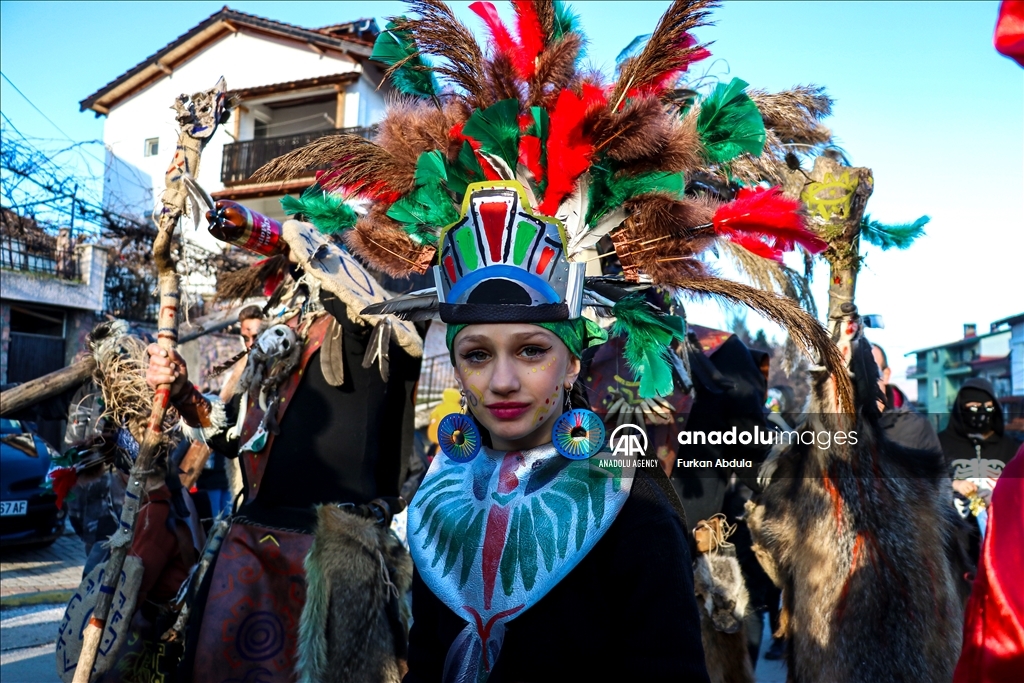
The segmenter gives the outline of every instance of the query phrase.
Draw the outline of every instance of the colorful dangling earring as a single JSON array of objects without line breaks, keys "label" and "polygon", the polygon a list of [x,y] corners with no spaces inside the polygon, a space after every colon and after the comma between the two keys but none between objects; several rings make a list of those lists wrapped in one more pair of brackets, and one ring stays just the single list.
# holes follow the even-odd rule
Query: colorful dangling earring
[{"label": "colorful dangling earring", "polygon": [[458,463],[466,463],[472,460],[479,454],[482,444],[482,438],[474,421],[466,412],[465,394],[463,392],[460,404],[462,412],[449,414],[443,418],[438,425],[437,432],[439,446],[446,457]]},{"label": "colorful dangling earring", "polygon": [[[576,460],[581,460],[589,458],[601,451],[605,442],[606,431],[602,420],[596,413],[585,409],[571,409],[564,413],[556,420],[552,429],[552,442],[558,452],[565,457]],[[566,393],[566,400],[567,407],[572,406]]]}]

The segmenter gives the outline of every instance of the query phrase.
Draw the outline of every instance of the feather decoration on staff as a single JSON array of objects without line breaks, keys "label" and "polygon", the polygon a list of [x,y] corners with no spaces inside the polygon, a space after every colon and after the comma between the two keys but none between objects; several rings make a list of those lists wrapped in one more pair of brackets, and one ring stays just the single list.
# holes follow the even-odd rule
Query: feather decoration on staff
[{"label": "feather decoration on staff", "polygon": [[712,222],[716,233],[727,237],[732,241],[763,257],[781,261],[783,251],[792,250],[797,243],[811,253],[820,253],[828,247],[827,243],[807,230],[799,202],[785,197],[780,188],[742,188],[734,201],[723,205],[716,211]]},{"label": "feather decoration on staff", "polygon": [[884,250],[894,248],[902,250],[907,248],[918,238],[925,234],[924,227],[931,219],[927,216],[923,216],[911,223],[905,224],[885,224],[871,220],[870,215],[865,215],[862,220],[860,228],[860,234],[867,242]]}]

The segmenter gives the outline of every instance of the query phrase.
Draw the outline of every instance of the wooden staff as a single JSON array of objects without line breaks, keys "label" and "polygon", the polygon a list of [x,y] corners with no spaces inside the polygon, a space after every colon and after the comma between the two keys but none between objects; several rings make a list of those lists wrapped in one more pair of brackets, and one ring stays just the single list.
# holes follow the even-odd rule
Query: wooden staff
[{"label": "wooden staff", "polygon": [[92,375],[96,367],[96,360],[91,355],[66,367],[7,390],[0,393],[0,416],[6,416],[64,392],[87,381]]},{"label": "wooden staff", "polygon": [[[162,209],[153,249],[154,259],[157,265],[160,300],[157,337],[159,346],[171,352],[177,344],[178,310],[180,298],[179,281],[171,251],[171,242],[174,230],[184,210],[187,195],[182,180],[185,173],[197,176],[201,152],[220,122],[223,110],[225,84],[222,78],[214,88],[191,96],[180,95],[173,105],[180,130],[174,158],[165,176],[166,188],[162,198]],[[118,531],[110,539],[111,556],[108,561],[94,611],[83,633],[83,646],[72,683],[89,683],[125,557],[131,547],[135,523],[145,482],[160,444],[162,424],[170,399],[170,385],[161,385],[156,388],[150,419],[136,460],[130,472]]]}]

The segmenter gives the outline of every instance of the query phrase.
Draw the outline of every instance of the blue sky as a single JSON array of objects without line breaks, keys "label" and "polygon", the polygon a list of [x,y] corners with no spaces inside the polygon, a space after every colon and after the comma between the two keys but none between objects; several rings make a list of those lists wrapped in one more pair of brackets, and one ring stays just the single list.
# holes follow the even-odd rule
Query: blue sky
[{"label": "blue sky", "polygon": [[[1024,310],[1024,71],[992,49],[992,35],[997,13],[996,2],[891,3],[882,2],[733,2],[727,2],[714,13],[715,25],[698,30],[699,39],[713,41],[710,74],[722,78],[738,76],[757,87],[775,90],[806,82],[825,85],[837,103],[829,123],[854,164],[872,167],[876,186],[868,210],[877,220],[901,222],[926,214],[932,217],[927,236],[905,252],[881,252],[869,246],[856,295],[861,312],[883,314],[888,328],[871,334],[887,348],[897,379],[903,378],[903,352],[959,338],[963,322],[974,322],[984,331],[990,322]],[[4,74],[74,141],[100,139],[103,120],[78,111],[78,101],[217,10],[224,4],[220,2],[61,3],[0,2],[0,64]],[[572,2],[591,41],[588,53],[593,64],[609,72],[617,54],[634,36],[650,32],[669,2]],[[400,2],[232,2],[231,8],[303,26],[322,26],[372,14],[379,19],[404,11]],[[4,81],[0,83],[0,108],[25,135],[56,140],[63,136]],[[722,326],[725,316],[718,306],[702,304],[689,307],[692,322]],[[819,267],[814,279],[820,307],[824,309],[827,271]],[[476,30],[480,24],[463,3],[452,3],[463,20]],[[71,156],[66,163],[94,163],[89,157]]]}]

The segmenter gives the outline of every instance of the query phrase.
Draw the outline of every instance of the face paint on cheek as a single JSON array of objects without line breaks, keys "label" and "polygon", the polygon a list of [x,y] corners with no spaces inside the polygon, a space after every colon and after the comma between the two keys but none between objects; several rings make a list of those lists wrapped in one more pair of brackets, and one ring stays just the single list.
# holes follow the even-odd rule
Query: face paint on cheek
[{"label": "face paint on cheek", "polygon": [[559,389],[556,389],[548,399],[545,399],[545,405],[539,406],[535,414],[535,422],[539,423],[543,421],[546,417],[558,404]]},{"label": "face paint on cheek", "polygon": [[478,406],[483,394],[481,390],[474,386],[470,385],[469,388],[469,392],[467,395],[467,401],[470,405],[474,407]]}]

